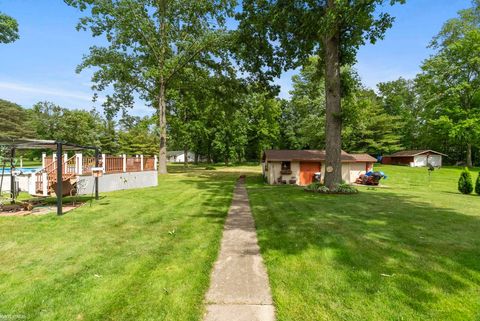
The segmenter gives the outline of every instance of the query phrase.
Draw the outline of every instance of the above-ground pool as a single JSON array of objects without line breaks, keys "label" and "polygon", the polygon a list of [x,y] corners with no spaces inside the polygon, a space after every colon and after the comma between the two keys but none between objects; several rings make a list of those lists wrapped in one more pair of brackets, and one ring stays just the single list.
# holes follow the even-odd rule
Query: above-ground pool
[{"label": "above-ground pool", "polygon": [[[34,173],[41,169],[40,167],[17,167],[19,168],[14,168],[14,173],[26,174],[33,173]],[[4,173],[6,175],[10,175],[10,168],[5,168]],[[2,173],[2,167],[0,167],[0,176]]]}]

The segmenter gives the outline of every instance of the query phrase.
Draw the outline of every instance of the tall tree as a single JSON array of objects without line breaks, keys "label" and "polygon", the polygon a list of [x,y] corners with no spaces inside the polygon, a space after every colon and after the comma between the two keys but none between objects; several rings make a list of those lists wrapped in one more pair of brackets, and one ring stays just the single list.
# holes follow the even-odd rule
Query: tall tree
[{"label": "tall tree", "polygon": [[[294,0],[290,1],[276,0],[243,0],[243,12],[238,14],[240,32],[239,36],[240,42],[239,51],[247,69],[255,71],[264,77],[278,76],[282,70],[302,65],[310,55],[318,54],[321,59],[317,69],[325,75],[326,118],[326,168],[325,183],[330,189],[341,183],[341,147],[342,111],[341,107],[342,85],[340,71],[341,65],[350,65],[354,63],[357,49],[367,41],[374,43],[377,39],[382,38],[385,32],[392,24],[393,18],[387,14],[376,12],[376,7],[388,1],[380,0],[334,0],[308,1]],[[405,0],[389,0],[390,5],[396,2],[403,3]]]},{"label": "tall tree", "polygon": [[156,131],[157,127],[155,125],[156,117],[145,117],[141,118],[137,117],[128,117],[122,119],[119,133],[118,134],[119,151],[128,155],[136,155],[140,154],[147,155],[154,155],[156,152],[156,146],[158,146],[158,135],[156,135]]},{"label": "tall tree", "polygon": [[5,100],[0,99],[0,138],[25,138],[34,137],[35,134],[33,129],[31,127],[31,113],[27,110],[16,104]]},{"label": "tall tree", "polygon": [[36,131],[36,136],[40,138],[64,141],[81,145],[101,145],[99,140],[102,125],[100,115],[94,111],[76,110],[70,110],[54,104],[50,102],[39,102],[32,107],[32,125]]},{"label": "tall tree", "polygon": [[[373,154],[381,154],[385,152],[391,152],[400,149],[398,130],[402,123],[400,117],[390,115],[384,111],[380,98],[371,90],[364,89],[360,78],[354,69],[347,67],[342,67],[341,73],[342,81],[348,91],[344,90],[342,97],[343,120],[342,141],[342,147],[350,152],[367,152]],[[325,123],[325,85],[324,76],[317,72],[318,57],[312,55],[307,63],[303,66],[298,75],[292,76],[293,84],[290,101],[284,104],[282,123],[282,137],[286,143],[284,147],[296,149],[304,148],[311,149],[325,149],[325,135],[324,131],[318,131],[318,126],[323,127]]]},{"label": "tall tree", "polygon": [[402,149],[401,140],[402,136],[399,132],[403,125],[400,116],[393,116],[385,112],[381,103],[381,99],[377,96],[373,90],[368,90],[361,87],[355,90],[344,102],[345,118],[345,129],[342,136],[344,142],[343,146],[350,152],[362,152],[372,154],[381,155],[387,153],[392,153]]},{"label": "tall tree", "polygon": [[7,15],[0,12],[0,43],[9,43],[13,42],[19,38],[18,22],[13,18]]},{"label": "tall tree", "polygon": [[439,33],[433,40],[431,46],[438,51],[431,57],[425,61],[422,67],[422,73],[417,77],[417,82],[425,102],[425,108],[428,115],[430,125],[434,126],[439,131],[448,132],[448,136],[464,146],[466,163],[470,168],[473,164],[472,155],[472,148],[480,145],[480,0],[475,0],[473,8],[459,11],[459,16],[446,22]]},{"label": "tall tree", "polygon": [[92,47],[80,66],[79,70],[91,67],[98,67],[93,76],[94,90],[101,91],[112,85],[114,93],[108,96],[105,105],[108,111],[114,112],[126,107],[133,107],[135,94],[156,109],[159,128],[159,173],[166,173],[167,125],[167,109],[168,89],[174,87],[175,82],[186,66],[193,65],[211,68],[218,60],[211,54],[221,57],[218,51],[226,38],[225,18],[232,13],[234,0],[199,0],[195,1],[163,0],[64,0],[69,4],[83,11],[90,10],[90,16],[81,19],[77,29],[90,29],[94,36],[104,35],[109,43],[107,47]]},{"label": "tall tree", "polygon": [[385,112],[390,115],[398,117],[402,123],[400,127],[399,127],[401,139],[401,145],[408,149],[422,148],[420,138],[420,128],[422,124],[421,119],[421,109],[414,80],[409,80],[402,78],[396,80],[377,84],[379,93]]}]

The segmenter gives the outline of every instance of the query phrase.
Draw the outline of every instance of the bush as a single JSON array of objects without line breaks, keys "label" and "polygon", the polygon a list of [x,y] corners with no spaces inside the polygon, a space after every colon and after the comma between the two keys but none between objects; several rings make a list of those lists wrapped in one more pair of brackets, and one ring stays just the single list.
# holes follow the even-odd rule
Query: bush
[{"label": "bush", "polygon": [[354,187],[350,185],[345,183],[341,184],[335,189],[331,191],[324,185],[318,182],[316,182],[309,184],[305,189],[305,190],[319,193],[328,194],[354,194],[358,193],[358,190]]},{"label": "bush", "polygon": [[322,184],[318,182],[316,182],[309,184],[305,189],[305,190],[320,193],[328,193],[329,191],[329,189],[325,186]]},{"label": "bush", "polygon": [[320,183],[318,182],[314,182],[306,186],[306,189],[310,191],[317,191],[320,187],[324,186]]},{"label": "bush", "polygon": [[358,193],[358,189],[348,184],[341,184],[333,191],[337,193],[350,194],[354,194]]},{"label": "bush", "polygon": [[480,195],[480,171],[479,173],[476,181],[475,190],[476,194]]},{"label": "bush", "polygon": [[473,189],[473,184],[471,174],[468,169],[469,168],[465,168],[462,172],[459,179],[458,184],[458,189],[461,193],[465,194],[469,194],[472,193]]}]

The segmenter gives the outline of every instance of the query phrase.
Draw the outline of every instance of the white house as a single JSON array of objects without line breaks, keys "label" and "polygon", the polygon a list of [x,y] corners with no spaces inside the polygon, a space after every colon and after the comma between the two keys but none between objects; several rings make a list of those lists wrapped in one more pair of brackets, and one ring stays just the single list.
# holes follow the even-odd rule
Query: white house
[{"label": "white house", "polygon": [[[264,177],[269,184],[286,184],[307,185],[312,183],[316,174],[321,173],[321,181],[325,174],[325,150],[266,150],[263,155],[262,166]],[[372,170],[376,159],[368,154],[349,154],[342,151],[341,159],[342,163],[342,179],[348,183],[353,183],[360,175]]]}]

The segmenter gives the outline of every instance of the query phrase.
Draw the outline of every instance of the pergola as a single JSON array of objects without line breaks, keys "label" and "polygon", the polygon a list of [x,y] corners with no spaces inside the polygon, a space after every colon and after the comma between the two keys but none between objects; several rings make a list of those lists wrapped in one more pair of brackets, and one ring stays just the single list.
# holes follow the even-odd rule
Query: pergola
[{"label": "pergola", "polygon": [[[63,169],[63,159],[62,155],[64,151],[91,150],[95,150],[95,166],[99,167],[99,162],[100,148],[93,146],[85,146],[54,140],[41,140],[20,138],[22,139],[0,139],[0,146],[4,146],[10,149],[10,162],[11,168],[10,173],[11,177],[10,182],[11,186],[10,187],[12,199],[13,203],[15,200],[15,183],[13,174],[15,166],[14,161],[16,150],[31,150],[36,149],[56,151],[56,162],[57,184],[56,191],[57,203],[56,201],[57,209],[57,215],[63,215],[63,187],[61,182],[63,181],[62,177]],[[99,199],[98,192],[98,177],[95,177],[95,199]]]}]

